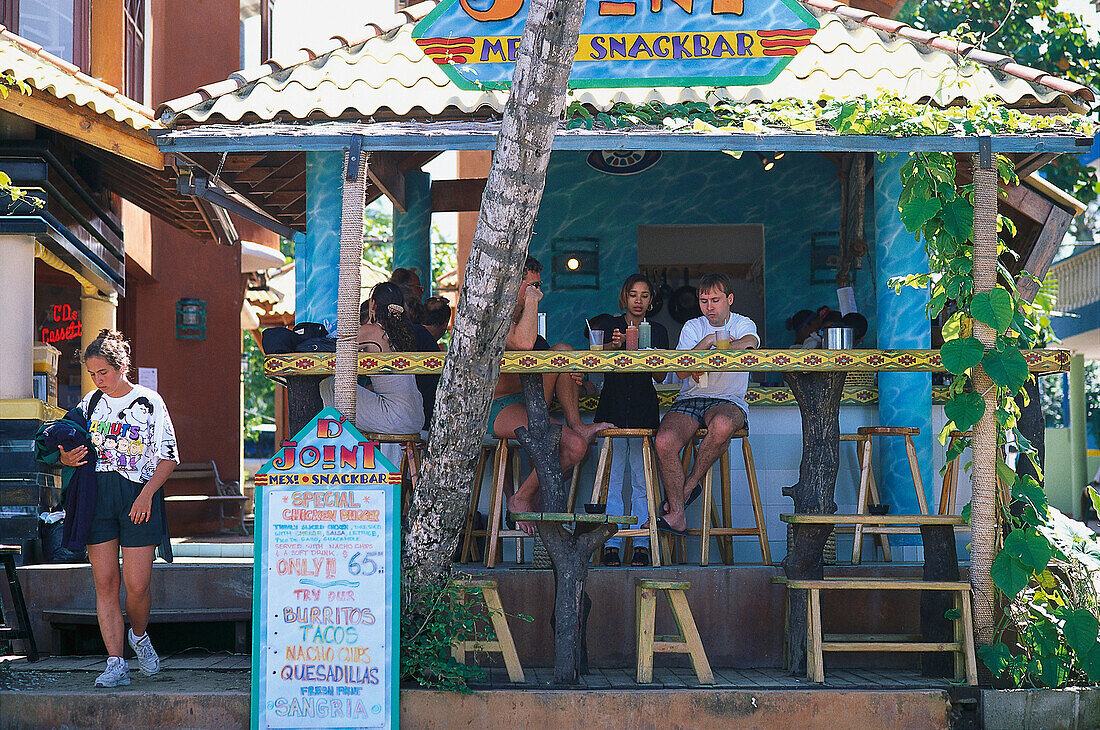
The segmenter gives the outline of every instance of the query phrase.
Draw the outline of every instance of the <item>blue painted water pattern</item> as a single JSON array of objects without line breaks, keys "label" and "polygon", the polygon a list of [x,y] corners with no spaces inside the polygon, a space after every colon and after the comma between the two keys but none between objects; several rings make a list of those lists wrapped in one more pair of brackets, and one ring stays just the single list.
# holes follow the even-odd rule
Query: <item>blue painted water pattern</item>
[{"label": "blue painted water pattern", "polygon": [[342,211],[343,151],[329,152],[308,152],[306,165],[307,227],[304,244],[296,244],[295,259],[296,321],[322,323],[334,334],[336,326],[336,320],[339,267],[340,232]]},{"label": "blue painted water pattern", "polygon": [[430,175],[421,171],[413,171],[406,174],[406,212],[402,213],[395,208],[393,218],[394,252],[394,267],[415,268],[421,272],[421,281],[427,290],[433,279],[431,269],[430,212],[431,214]]}]

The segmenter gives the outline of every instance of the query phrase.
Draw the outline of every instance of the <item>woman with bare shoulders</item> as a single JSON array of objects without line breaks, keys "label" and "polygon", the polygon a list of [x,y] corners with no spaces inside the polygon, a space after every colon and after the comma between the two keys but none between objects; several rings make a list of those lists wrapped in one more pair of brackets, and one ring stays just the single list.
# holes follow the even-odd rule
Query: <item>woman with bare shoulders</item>
[{"label": "woman with bare shoulders", "polygon": [[[424,426],[423,400],[413,375],[377,375],[370,377],[370,387],[360,384],[357,389],[355,426],[363,432],[388,434],[418,433]],[[359,347],[362,352],[415,352],[415,339],[410,321],[405,312],[403,293],[397,285],[383,281],[373,288],[363,310],[363,321],[359,333]],[[326,406],[334,406],[334,378],[329,377],[320,383],[320,394]]]}]

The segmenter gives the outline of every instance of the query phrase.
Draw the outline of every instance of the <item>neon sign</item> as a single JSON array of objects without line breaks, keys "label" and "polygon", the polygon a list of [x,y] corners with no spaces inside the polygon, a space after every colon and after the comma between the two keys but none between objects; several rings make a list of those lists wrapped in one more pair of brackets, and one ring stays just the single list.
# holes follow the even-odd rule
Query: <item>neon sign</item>
[{"label": "neon sign", "polygon": [[82,335],[82,324],[79,317],[79,311],[66,304],[51,306],[45,325],[40,330],[40,341],[49,344],[79,339]]},{"label": "neon sign", "polygon": [[[810,44],[819,26],[817,19],[794,0],[668,0],[584,0],[587,4],[569,85],[574,88],[669,87],[767,84],[774,79],[800,50]],[[414,28],[412,35],[424,53],[441,67],[454,83],[465,90],[508,88],[526,16],[526,0],[480,0],[475,8],[472,0],[445,0]]]}]

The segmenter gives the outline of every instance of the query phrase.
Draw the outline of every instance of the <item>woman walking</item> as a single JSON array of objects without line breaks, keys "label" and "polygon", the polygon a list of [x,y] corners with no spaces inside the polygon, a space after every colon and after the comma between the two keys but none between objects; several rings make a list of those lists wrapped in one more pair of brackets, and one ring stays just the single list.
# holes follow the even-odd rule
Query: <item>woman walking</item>
[{"label": "woman walking", "polygon": [[[104,330],[84,351],[84,362],[97,389],[84,396],[79,407],[88,420],[88,432],[98,454],[95,466],[96,499],[86,544],[96,592],[97,615],[101,633],[109,654],[105,671],[95,680],[96,687],[113,687],[130,684],[130,670],[123,656],[124,636],[137,656],[141,672],[148,677],[159,672],[160,660],[146,632],[151,605],[150,580],[156,548],[161,545],[163,558],[171,562],[162,486],[179,461],[173,426],[163,400],[154,390],[129,382],[130,345],[118,331]],[[89,449],[82,445],[68,451],[59,446],[61,463],[74,468],[85,464]],[[120,574],[126,589],[126,614],[132,627],[126,633],[120,596]]]}]

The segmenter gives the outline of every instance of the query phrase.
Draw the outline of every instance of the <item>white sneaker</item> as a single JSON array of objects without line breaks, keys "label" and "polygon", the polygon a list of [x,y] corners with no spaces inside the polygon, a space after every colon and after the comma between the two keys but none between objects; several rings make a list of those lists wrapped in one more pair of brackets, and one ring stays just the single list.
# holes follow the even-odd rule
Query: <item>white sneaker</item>
[{"label": "white sneaker", "polygon": [[137,656],[141,673],[146,676],[151,676],[159,672],[160,666],[160,662],[159,657],[153,647],[150,639],[147,634],[139,639],[137,639],[131,628],[128,631],[128,643],[134,651]]},{"label": "white sneaker", "polygon": [[125,660],[118,657],[108,657],[106,670],[95,680],[95,686],[107,688],[128,685],[130,684],[130,674],[128,666]]}]

